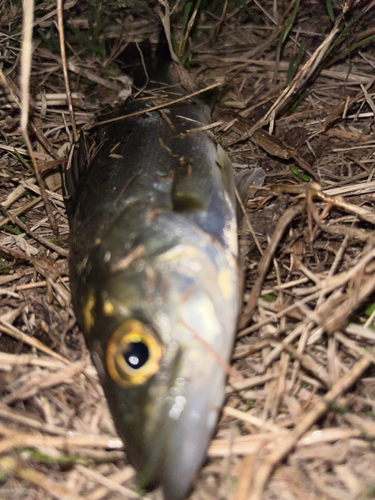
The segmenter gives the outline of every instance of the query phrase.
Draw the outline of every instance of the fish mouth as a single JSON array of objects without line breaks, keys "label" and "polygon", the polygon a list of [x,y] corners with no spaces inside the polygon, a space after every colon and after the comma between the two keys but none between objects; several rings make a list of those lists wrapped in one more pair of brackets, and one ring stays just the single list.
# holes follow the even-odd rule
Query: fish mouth
[{"label": "fish mouth", "polygon": [[[180,393],[173,395],[168,395],[165,399],[162,412],[148,446],[148,457],[139,471],[138,481],[141,488],[152,489],[157,486],[161,486],[165,500],[183,500],[189,492],[194,475],[201,467],[205,459],[208,446],[216,427],[224,396],[225,376],[224,370],[215,361],[211,360],[207,364],[215,364],[209,377],[204,376],[203,370],[195,375],[194,380],[186,381]],[[181,381],[181,376],[177,380]]]}]

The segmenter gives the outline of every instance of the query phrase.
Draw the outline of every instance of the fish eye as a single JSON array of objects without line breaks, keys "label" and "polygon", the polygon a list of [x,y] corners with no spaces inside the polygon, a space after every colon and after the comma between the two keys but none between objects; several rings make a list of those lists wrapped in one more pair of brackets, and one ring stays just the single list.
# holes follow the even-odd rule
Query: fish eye
[{"label": "fish eye", "polygon": [[133,342],[129,343],[126,350],[123,354],[123,356],[126,362],[131,368],[136,370],[139,369],[146,364],[149,358],[149,350],[147,346],[144,342],[140,341],[138,342]]},{"label": "fish eye", "polygon": [[159,370],[163,349],[153,330],[138,320],[128,320],[121,325],[112,335],[107,346],[106,357],[107,368],[110,376],[120,387],[133,387],[144,384],[147,380]]}]

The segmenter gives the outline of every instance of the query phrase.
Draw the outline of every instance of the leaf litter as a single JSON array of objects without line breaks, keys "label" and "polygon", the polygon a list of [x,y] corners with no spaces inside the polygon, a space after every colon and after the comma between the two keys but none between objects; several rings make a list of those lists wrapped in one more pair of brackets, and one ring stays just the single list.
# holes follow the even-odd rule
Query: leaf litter
[{"label": "leaf litter", "polygon": [[[1,211],[0,230],[0,436],[0,497],[6,499],[105,499],[138,498],[134,471],[126,462],[97,377],[71,309],[67,268],[68,226],[60,190],[58,167],[69,159],[68,152],[77,129],[90,126],[100,111],[130,94],[129,82],[114,60],[129,42],[156,41],[161,21],[174,56],[176,73],[192,93],[204,87],[221,86],[213,118],[217,140],[225,147],[237,169],[260,166],[266,171],[265,186],[250,193],[239,235],[245,262],[245,295],[223,413],[206,462],[195,483],[190,499],[274,500],[311,498],[365,499],[374,497],[375,378],[374,373],[375,314],[374,149],[375,2],[344,1],[274,2],[217,1],[209,2],[61,2],[25,3],[25,13],[18,2],[0,0],[1,101],[0,188]],[[33,38],[22,33],[22,21],[28,7],[34,23]],[[151,492],[141,498],[160,499],[160,492]]]}]

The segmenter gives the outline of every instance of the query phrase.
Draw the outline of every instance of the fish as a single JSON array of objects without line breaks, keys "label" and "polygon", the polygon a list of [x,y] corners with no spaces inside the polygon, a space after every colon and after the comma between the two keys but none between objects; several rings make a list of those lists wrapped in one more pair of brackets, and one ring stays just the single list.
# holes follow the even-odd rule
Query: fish
[{"label": "fish", "polygon": [[[124,442],[127,458],[137,471],[139,488],[149,490],[161,486],[165,500],[182,500],[189,493],[194,476],[203,464],[223,404],[227,371],[233,347],[241,300],[234,170],[230,161],[210,130],[212,105],[199,96],[189,97],[187,91],[169,75],[169,60],[156,54],[149,62],[145,59],[139,69],[144,81],[135,86],[141,90],[112,112],[80,140],[74,151],[71,164],[63,170],[63,190],[70,229],[69,244],[69,264],[72,301],[77,321],[84,334],[118,432]],[[263,169],[257,169],[245,177],[242,173],[240,189],[245,192],[250,185],[262,185],[264,177]]]}]

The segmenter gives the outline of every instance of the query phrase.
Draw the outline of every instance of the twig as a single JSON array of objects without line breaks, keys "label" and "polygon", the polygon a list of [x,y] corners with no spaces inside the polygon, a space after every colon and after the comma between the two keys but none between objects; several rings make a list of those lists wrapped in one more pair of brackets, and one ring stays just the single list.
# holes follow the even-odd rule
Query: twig
[{"label": "twig", "polygon": [[112,450],[119,450],[123,448],[123,443],[119,438],[110,436],[102,435],[84,434],[70,431],[60,436],[44,436],[46,435],[23,433],[14,431],[10,433],[8,428],[0,424],[0,433],[8,437],[0,441],[0,453],[19,447],[31,447],[35,448],[46,447],[55,447],[69,452],[69,450],[77,447],[98,448],[102,448]]},{"label": "twig", "polygon": [[67,488],[57,483],[38,471],[27,466],[15,460],[14,458],[6,456],[0,459],[0,468],[4,471],[15,475],[22,479],[39,487],[55,497],[67,500],[83,500],[85,498],[71,491]]},{"label": "twig", "polygon": [[258,270],[258,276],[254,284],[243,312],[239,321],[239,328],[242,329],[246,327],[252,316],[255,310],[262,285],[267,273],[275,252],[285,230],[293,219],[300,213],[302,212],[305,206],[305,202],[302,202],[297,205],[288,209],[279,220],[270,242],[261,259]]},{"label": "twig", "polygon": [[[109,476],[106,476],[107,479],[115,483],[120,484],[124,483],[130,479],[134,476],[135,472],[134,467],[128,466],[123,469]],[[103,486],[96,489],[90,494],[87,496],[86,500],[100,500],[104,497],[108,495],[108,490],[110,489],[105,486]]]},{"label": "twig", "polygon": [[[27,225],[21,222],[19,218],[13,215],[0,204],[0,210],[4,213],[5,217],[9,219],[14,225],[17,225],[27,234],[43,245],[54,251],[60,255],[66,257],[70,254],[68,251],[56,245],[47,239],[30,230]],[[45,191],[42,192],[46,195]]]},{"label": "twig", "polygon": [[261,500],[266,484],[277,464],[282,461],[295,446],[302,437],[327,410],[331,407],[333,402],[342,394],[348,390],[372,363],[366,358],[362,358],[359,362],[350,369],[321,399],[314,407],[297,425],[294,430],[290,431],[287,436],[281,438],[278,444],[277,449],[268,455],[256,475],[252,491],[248,500]]},{"label": "twig", "polygon": [[[24,5],[23,30],[21,65],[21,80],[21,129],[32,163],[45,207],[51,227],[57,238],[58,234],[58,227],[53,215],[50,203],[45,192],[43,181],[39,171],[39,167],[35,157],[27,129],[29,112],[29,91],[32,51],[32,30],[33,22],[34,0],[25,0]],[[5,76],[3,79],[6,81]]]},{"label": "twig", "polygon": [[242,140],[252,136],[254,132],[268,124],[273,120],[277,113],[285,104],[294,93],[298,89],[309,79],[316,70],[323,58],[332,41],[338,33],[340,25],[345,14],[349,7],[351,0],[347,0],[340,15],[338,16],[330,33],[316,50],[311,57],[298,72],[289,86],[285,88],[283,92],[265,115],[248,131],[239,139]]},{"label": "twig", "polygon": [[[41,195],[33,200],[29,203],[23,205],[17,209],[16,209],[9,213],[13,216],[17,216],[25,213],[29,211],[29,210],[37,205],[42,201],[43,201]],[[10,218],[6,217],[0,221],[0,228],[6,224],[10,221]],[[53,188],[50,192],[52,192],[56,191],[61,188],[61,184],[59,184]],[[23,192],[25,189],[25,187],[24,189],[23,187]]]},{"label": "twig", "polygon": [[362,219],[375,225],[375,213],[370,210],[363,207],[358,206],[348,202],[346,202],[342,197],[336,198],[328,195],[321,190],[320,187],[316,188],[315,183],[312,187],[312,196],[320,200],[331,204],[340,208],[356,215]]},{"label": "twig", "polygon": [[249,218],[246,212],[246,210],[244,204],[238,191],[235,187],[235,192],[237,200],[240,206],[245,221],[249,231],[251,234],[254,240],[260,254],[261,255],[263,255],[263,250],[260,244],[256,234],[252,226]]},{"label": "twig", "polygon": [[6,404],[10,404],[16,401],[23,400],[35,395],[43,388],[53,387],[65,383],[74,376],[82,372],[86,365],[86,361],[77,361],[77,362],[66,365],[58,371],[54,373],[51,373],[45,369],[43,376],[38,374],[35,378],[31,373],[25,384],[20,387],[17,391],[12,392],[4,397],[2,401]]},{"label": "twig", "polygon": [[166,102],[162,104],[141,110],[127,115],[123,115],[115,118],[99,122],[94,125],[94,127],[100,126],[105,124],[119,121],[144,114],[146,112],[150,112],[158,110],[178,103],[189,99],[210,90],[219,87],[223,83],[219,82],[187,95],[171,101]]},{"label": "twig", "polygon": [[162,22],[169,49],[172,60],[178,64],[180,64],[179,60],[173,49],[171,37],[170,14],[170,8],[169,4],[167,0],[159,0],[159,3],[164,6],[165,12],[163,13],[158,5],[155,9],[155,11],[160,18],[161,22]]},{"label": "twig", "polygon": [[10,324],[5,321],[0,317],[0,331],[26,344],[36,348],[48,355],[61,361],[67,364],[71,364],[68,360],[57,353],[53,351],[38,340],[34,338],[29,336]]},{"label": "twig", "polygon": [[57,0],[58,26],[62,64],[66,93],[68,104],[69,111],[71,119],[73,134],[74,142],[77,143],[78,137],[75,118],[70,88],[69,81],[67,66],[66,56],[64,35],[63,14],[63,5],[62,0]]},{"label": "twig", "polygon": [[373,189],[375,186],[374,182],[355,185],[323,191],[321,187],[318,183],[314,182],[307,185],[272,185],[262,188],[277,193],[299,194],[301,198],[306,196],[306,187],[311,197],[335,206],[348,212],[356,215],[363,220],[375,225],[375,212],[363,207],[347,202],[340,194],[362,191],[369,189]]},{"label": "twig", "polygon": [[[109,491],[114,492],[120,493],[124,498],[135,499],[139,499],[140,495],[136,492],[126,487],[121,485],[102,475],[81,465],[77,465],[76,469],[80,471],[84,476],[97,483],[103,485],[107,487]],[[142,496],[142,499],[146,500],[150,500],[150,497],[146,496]]]}]

